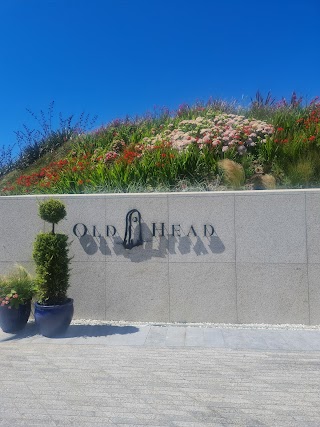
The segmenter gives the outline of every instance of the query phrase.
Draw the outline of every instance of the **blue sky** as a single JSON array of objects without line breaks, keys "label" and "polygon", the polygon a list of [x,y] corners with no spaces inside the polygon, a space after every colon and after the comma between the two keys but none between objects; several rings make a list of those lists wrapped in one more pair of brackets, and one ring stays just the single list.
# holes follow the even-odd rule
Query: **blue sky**
[{"label": "blue sky", "polygon": [[55,100],[55,114],[78,115],[83,111],[98,116],[96,127],[118,117],[141,115],[157,106],[175,109],[182,103],[191,103],[211,97],[248,103],[259,89],[265,96],[269,90],[277,98],[289,98],[293,90],[309,100],[320,94],[320,36],[319,28],[320,0],[270,0],[261,2],[241,0],[220,1],[207,0],[0,0],[0,50],[1,54],[0,79],[1,90],[0,115],[0,145],[13,145],[16,141],[14,131],[21,130],[23,123],[36,128],[36,124],[26,111],[26,107],[37,113],[42,109],[46,111],[50,102]]}]

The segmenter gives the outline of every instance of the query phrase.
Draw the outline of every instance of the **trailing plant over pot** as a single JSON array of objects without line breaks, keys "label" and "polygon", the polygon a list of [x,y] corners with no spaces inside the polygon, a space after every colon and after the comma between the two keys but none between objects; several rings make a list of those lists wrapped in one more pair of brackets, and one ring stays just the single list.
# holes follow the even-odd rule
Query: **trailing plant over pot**
[{"label": "trailing plant over pot", "polygon": [[52,231],[38,234],[34,244],[33,257],[36,264],[36,281],[38,289],[38,301],[35,305],[35,319],[43,335],[50,336],[65,332],[71,322],[73,314],[73,300],[67,297],[67,291],[69,287],[70,259],[68,255],[69,251],[68,235],[60,233],[55,233],[55,225],[66,216],[66,212],[65,205],[60,201],[56,199],[50,199],[39,204],[39,216],[44,220],[52,224]]},{"label": "trailing plant over pot", "polygon": [[31,307],[31,301],[36,291],[35,283],[34,280],[24,267],[17,265],[8,275],[0,276],[0,326],[4,332],[13,333],[17,332],[24,328],[29,319]]}]

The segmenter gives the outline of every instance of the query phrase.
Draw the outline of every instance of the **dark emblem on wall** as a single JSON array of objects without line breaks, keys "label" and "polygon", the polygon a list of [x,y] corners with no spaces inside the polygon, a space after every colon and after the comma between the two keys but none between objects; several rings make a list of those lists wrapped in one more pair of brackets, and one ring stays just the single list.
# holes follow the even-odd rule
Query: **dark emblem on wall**
[{"label": "dark emblem on wall", "polygon": [[140,212],[136,209],[132,209],[127,213],[126,218],[126,223],[125,234],[124,238],[123,245],[125,249],[131,249],[136,246],[139,246],[143,244],[142,235],[141,220],[141,216]]}]

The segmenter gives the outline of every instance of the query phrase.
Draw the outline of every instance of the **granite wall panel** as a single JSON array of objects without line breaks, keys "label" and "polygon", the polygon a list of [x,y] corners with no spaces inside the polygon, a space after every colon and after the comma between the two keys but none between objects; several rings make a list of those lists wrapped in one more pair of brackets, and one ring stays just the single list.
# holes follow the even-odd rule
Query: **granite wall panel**
[{"label": "granite wall panel", "polygon": [[[57,232],[66,232],[70,237],[71,277],[69,295],[75,299],[75,317],[91,319],[168,322],[265,323],[320,323],[319,311],[320,289],[318,283],[320,259],[320,189],[304,190],[184,193],[64,195],[54,196],[66,203],[68,217],[56,227]],[[0,270],[4,275],[14,263],[24,264],[33,272],[32,248],[36,233],[51,230],[38,216],[38,203],[50,196],[0,196]]]}]

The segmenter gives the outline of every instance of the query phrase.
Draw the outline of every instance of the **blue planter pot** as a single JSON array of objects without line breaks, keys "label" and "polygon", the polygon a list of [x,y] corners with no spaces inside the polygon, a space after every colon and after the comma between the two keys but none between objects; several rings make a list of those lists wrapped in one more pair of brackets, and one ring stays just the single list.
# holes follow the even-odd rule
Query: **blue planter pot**
[{"label": "blue planter pot", "polygon": [[35,303],[35,310],[34,314],[35,320],[41,334],[47,337],[51,337],[65,333],[71,322],[73,316],[74,310],[73,303],[73,299],[68,299],[65,304],[58,305],[54,305],[48,306]]},{"label": "blue planter pot", "polygon": [[3,331],[7,333],[14,333],[18,332],[23,329],[28,321],[30,315],[31,307],[31,301],[29,301],[24,304],[20,304],[18,309],[14,308],[8,309],[8,306],[0,306],[0,326]]}]

